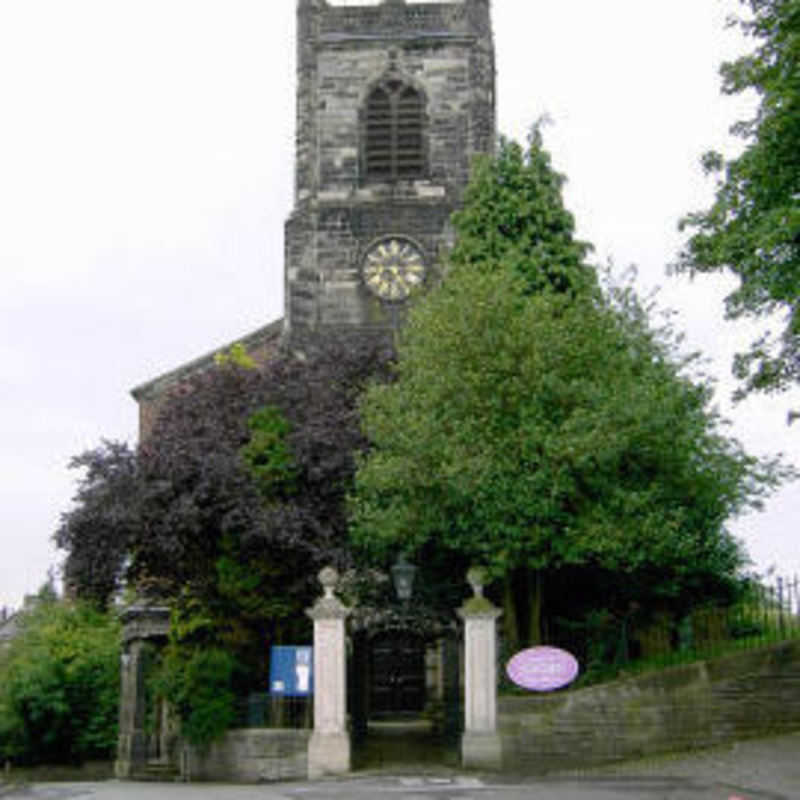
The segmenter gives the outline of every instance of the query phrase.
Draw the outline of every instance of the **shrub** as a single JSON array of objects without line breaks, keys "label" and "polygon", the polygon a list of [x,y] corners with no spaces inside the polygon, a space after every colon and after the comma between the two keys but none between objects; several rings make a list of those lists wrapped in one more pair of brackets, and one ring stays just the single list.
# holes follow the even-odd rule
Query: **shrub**
[{"label": "shrub", "polygon": [[23,612],[21,631],[0,661],[0,757],[29,765],[48,763],[59,764],[80,763],[86,760],[112,758],[116,746],[119,691],[119,626],[113,617],[81,604],[75,605],[47,597],[33,609]]}]

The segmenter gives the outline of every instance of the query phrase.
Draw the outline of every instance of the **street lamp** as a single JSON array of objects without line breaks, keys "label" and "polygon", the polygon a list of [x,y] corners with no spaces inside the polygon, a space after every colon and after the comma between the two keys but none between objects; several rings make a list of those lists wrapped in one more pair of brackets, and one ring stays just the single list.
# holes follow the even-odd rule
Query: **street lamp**
[{"label": "street lamp", "polygon": [[401,601],[406,602],[411,598],[414,580],[417,568],[406,560],[405,554],[401,553],[396,562],[391,568],[392,580],[398,597]]}]

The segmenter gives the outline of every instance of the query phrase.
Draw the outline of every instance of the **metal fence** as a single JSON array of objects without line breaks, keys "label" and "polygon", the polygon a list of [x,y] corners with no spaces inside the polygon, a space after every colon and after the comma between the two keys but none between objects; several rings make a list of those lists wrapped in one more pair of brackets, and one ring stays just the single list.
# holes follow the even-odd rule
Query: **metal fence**
[{"label": "metal fence", "polygon": [[775,641],[800,637],[800,581],[796,576],[792,578],[779,577],[768,583],[752,580],[745,584],[741,597],[735,602],[725,605],[703,605],[693,609],[682,619],[677,621],[671,636],[672,648],[678,652],[711,650],[755,646]]},{"label": "metal fence", "polygon": [[[800,577],[747,578],[742,584],[735,600],[725,604],[706,603],[689,609],[671,609],[667,606],[659,610],[635,607],[623,613],[602,609],[593,610],[580,620],[555,619],[549,621],[545,643],[568,650],[579,660],[581,671],[577,686],[595,684],[627,674],[712,658],[746,649],[753,649],[790,639],[800,639]],[[512,655],[501,638],[499,655],[502,662],[498,671],[500,692],[518,691],[505,673],[505,664]]]},{"label": "metal fence", "polygon": [[737,600],[728,604],[702,604],[681,615],[674,615],[664,612],[644,624],[629,623],[619,631],[623,639],[616,651],[622,655],[617,665],[625,670],[689,662],[744,649],[750,649],[785,640],[800,638],[800,579],[796,576],[792,578],[777,577],[768,581],[752,579],[745,582]]}]

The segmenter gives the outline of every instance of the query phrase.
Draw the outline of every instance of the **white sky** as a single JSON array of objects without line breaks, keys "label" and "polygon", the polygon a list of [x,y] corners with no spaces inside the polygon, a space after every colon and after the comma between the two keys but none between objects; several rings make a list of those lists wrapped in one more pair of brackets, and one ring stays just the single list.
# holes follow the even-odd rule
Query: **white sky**
[{"label": "white sky", "polygon": [[[58,558],[49,540],[75,489],[68,459],[105,438],[135,440],[137,419],[130,388],[255,329],[281,315],[283,224],[292,204],[295,0],[0,0],[0,493],[0,605],[19,606],[24,593],[35,591]],[[726,129],[743,107],[720,96],[717,65],[742,47],[738,35],[723,26],[736,0],[557,0],[497,0],[493,3],[498,64],[499,129],[522,139],[531,122],[546,111],[556,122],[545,134],[557,168],[568,175],[567,203],[577,216],[580,236],[596,243],[598,262],[611,257],[620,268],[635,263],[644,287],[663,285],[662,301],[678,310],[691,347],[705,350],[717,375],[727,380],[731,355],[748,334],[721,319],[725,280],[715,276],[694,282],[665,277],[665,267],[680,249],[676,223],[684,212],[708,204],[712,188],[701,176],[697,158],[708,147],[731,148]],[[800,512],[800,486],[794,484],[772,499],[767,512],[734,523],[760,570],[800,571],[795,529]],[[733,431],[755,454],[783,451],[800,463],[800,428],[786,428],[786,409],[800,403],[797,392],[774,401],[752,400],[735,409]],[[725,408],[731,385],[719,392]]]}]

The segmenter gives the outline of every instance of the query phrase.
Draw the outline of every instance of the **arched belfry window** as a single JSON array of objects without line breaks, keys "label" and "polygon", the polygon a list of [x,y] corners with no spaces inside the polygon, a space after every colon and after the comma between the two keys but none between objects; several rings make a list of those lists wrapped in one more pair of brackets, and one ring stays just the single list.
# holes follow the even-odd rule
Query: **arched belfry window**
[{"label": "arched belfry window", "polygon": [[413,87],[398,79],[389,79],[373,89],[366,100],[364,157],[365,175],[368,180],[405,180],[423,177],[425,170],[425,155],[424,136],[425,104],[422,94]]}]

